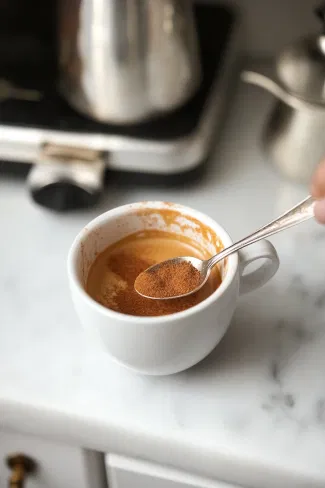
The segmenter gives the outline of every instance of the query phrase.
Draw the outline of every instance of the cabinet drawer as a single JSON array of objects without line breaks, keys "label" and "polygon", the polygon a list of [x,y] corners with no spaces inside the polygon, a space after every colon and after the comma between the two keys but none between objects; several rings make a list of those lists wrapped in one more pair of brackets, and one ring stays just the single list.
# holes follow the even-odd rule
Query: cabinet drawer
[{"label": "cabinet drawer", "polygon": [[25,483],[26,488],[107,488],[104,461],[104,456],[96,452],[53,443],[31,436],[19,435],[0,431],[0,488],[7,488],[9,479],[11,472],[7,466],[6,461],[7,456],[14,453],[22,453],[35,461],[36,465],[36,470],[35,474],[28,476]]},{"label": "cabinet drawer", "polygon": [[180,471],[157,464],[133,459],[111,454],[107,454],[105,459],[109,488],[240,488],[239,486],[213,480],[202,478],[183,471]]}]

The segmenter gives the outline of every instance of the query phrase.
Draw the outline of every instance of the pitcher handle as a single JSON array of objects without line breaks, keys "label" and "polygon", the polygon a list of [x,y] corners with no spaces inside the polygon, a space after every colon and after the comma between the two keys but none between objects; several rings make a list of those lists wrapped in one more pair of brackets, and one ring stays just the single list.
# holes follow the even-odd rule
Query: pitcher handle
[{"label": "pitcher handle", "polygon": [[240,76],[242,81],[258,86],[263,88],[288,105],[295,109],[299,109],[310,110],[314,111],[318,109],[324,112],[324,106],[310,103],[307,101],[300,99],[286,91],[280,84],[279,82],[263,74],[249,70],[243,70]]}]

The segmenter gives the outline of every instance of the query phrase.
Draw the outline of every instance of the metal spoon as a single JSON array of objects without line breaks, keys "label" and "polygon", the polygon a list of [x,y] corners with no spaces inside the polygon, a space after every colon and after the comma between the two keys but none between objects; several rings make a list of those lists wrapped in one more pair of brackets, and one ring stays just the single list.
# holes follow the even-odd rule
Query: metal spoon
[{"label": "metal spoon", "polygon": [[160,298],[142,294],[137,288],[135,283],[135,290],[141,295],[147,298],[158,300],[174,299],[186,296],[196,292],[205,284],[210,274],[211,270],[216,264],[230,255],[247,246],[274,234],[280,232],[314,217],[314,206],[315,200],[309,196],[298,204],[277,218],[248,236],[226,248],[208,260],[203,260],[193,257],[177,257],[152,266],[142,273],[147,273],[157,269],[161,266],[168,262],[177,264],[185,261],[189,263],[199,271],[201,275],[201,280],[199,285],[191,291],[185,294],[174,296]]}]

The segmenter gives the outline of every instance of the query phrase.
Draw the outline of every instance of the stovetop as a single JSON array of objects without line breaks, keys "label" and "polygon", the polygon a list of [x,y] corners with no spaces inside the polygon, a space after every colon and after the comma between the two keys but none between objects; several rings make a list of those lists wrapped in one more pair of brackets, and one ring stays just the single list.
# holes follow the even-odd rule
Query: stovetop
[{"label": "stovetop", "polygon": [[14,100],[5,101],[0,106],[0,125],[79,133],[120,135],[140,139],[163,141],[186,136],[195,130],[203,107],[207,99],[212,84],[222,63],[224,50],[234,19],[234,14],[230,9],[223,6],[197,5],[195,9],[195,15],[198,33],[203,76],[200,88],[193,98],[181,108],[165,116],[140,124],[129,126],[120,126],[95,122],[77,113],[63,100],[57,92],[53,82],[56,71],[54,67],[47,64],[40,74],[36,70],[20,69],[19,73],[11,73],[0,72],[0,76],[12,80],[20,86],[39,90],[45,94],[40,102],[33,102]]},{"label": "stovetop", "polygon": [[[200,3],[195,6],[195,13],[202,69],[202,80],[199,90],[184,106],[164,116],[137,125],[121,126],[98,123],[81,115],[69,106],[56,90],[57,71],[54,61],[56,56],[51,44],[38,45],[38,54],[33,58],[16,52],[17,63],[3,62],[0,31],[0,77],[12,81],[16,86],[37,90],[44,94],[38,103],[10,99],[0,104],[0,173],[27,173],[21,169],[32,166],[27,181],[33,199],[43,206],[57,210],[63,210],[93,205],[108,185],[103,184],[113,178],[124,184],[174,185],[197,181],[208,167],[209,155],[217,142],[234,76],[240,41],[240,24],[234,11],[226,6]],[[80,154],[87,151],[92,163],[87,165],[77,160]]]}]

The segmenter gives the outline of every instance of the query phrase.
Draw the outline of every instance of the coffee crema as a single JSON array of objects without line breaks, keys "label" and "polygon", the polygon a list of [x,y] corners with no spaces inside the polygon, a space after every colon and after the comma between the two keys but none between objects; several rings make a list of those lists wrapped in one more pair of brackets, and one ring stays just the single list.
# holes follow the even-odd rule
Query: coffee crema
[{"label": "coffee crema", "polygon": [[182,311],[192,307],[207,298],[217,289],[221,282],[221,278],[218,268],[214,268],[206,284],[196,293],[186,297],[169,300],[152,300],[141,296],[134,290],[134,283],[139,274],[151,266],[165,260],[179,256],[192,256],[201,259],[208,259],[211,254],[199,247],[197,243],[186,237],[158,230],[147,230],[132,234],[105,249],[102,253],[98,255],[91,267],[87,278],[86,291],[96,301],[106,307],[117,312],[135,316],[162,316]]}]

